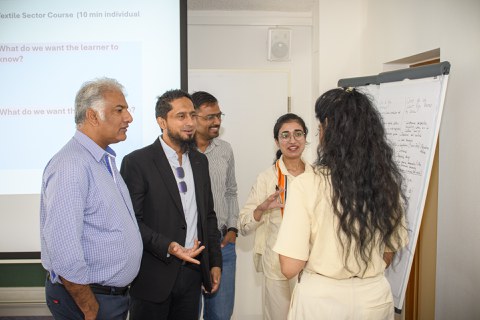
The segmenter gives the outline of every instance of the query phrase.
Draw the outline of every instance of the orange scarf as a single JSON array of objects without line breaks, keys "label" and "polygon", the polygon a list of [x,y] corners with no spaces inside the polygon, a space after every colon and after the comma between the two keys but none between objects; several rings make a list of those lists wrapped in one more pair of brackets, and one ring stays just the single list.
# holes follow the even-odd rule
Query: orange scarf
[{"label": "orange scarf", "polygon": [[[278,191],[279,187],[285,191],[281,193],[280,194],[281,203],[285,205],[286,198],[287,192],[287,178],[282,172],[279,165],[280,161],[281,160],[277,160],[275,166],[276,164],[277,174],[278,180],[276,188]],[[283,207],[279,209],[281,209],[281,214],[283,218],[284,209]]]}]

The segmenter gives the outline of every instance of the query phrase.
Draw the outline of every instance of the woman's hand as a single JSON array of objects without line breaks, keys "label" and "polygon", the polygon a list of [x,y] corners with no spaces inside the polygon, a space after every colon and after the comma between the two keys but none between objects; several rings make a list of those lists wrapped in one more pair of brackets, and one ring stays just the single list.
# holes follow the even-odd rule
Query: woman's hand
[{"label": "woman's hand", "polygon": [[280,194],[284,192],[284,189],[279,189],[274,193],[269,196],[259,205],[257,207],[254,211],[254,218],[256,221],[260,221],[261,217],[265,211],[266,211],[277,208],[283,208],[284,206],[281,199]]}]

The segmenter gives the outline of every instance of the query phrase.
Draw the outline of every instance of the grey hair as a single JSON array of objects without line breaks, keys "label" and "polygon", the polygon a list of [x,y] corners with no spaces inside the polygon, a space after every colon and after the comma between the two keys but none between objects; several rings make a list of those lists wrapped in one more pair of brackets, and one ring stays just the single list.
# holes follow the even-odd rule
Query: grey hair
[{"label": "grey hair", "polygon": [[78,127],[85,122],[87,109],[91,108],[98,112],[101,120],[104,120],[104,96],[106,92],[114,91],[118,91],[123,94],[124,87],[115,79],[103,77],[104,78],[99,78],[83,83],[75,98],[75,122]]}]

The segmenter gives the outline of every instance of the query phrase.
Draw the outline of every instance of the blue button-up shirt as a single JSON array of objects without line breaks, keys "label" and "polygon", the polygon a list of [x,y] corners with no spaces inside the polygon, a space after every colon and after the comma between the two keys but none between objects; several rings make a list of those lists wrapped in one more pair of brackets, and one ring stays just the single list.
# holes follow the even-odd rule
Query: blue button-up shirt
[{"label": "blue button-up shirt", "polygon": [[[142,254],[142,242],[128,190],[115,165],[115,152],[109,147],[105,150],[80,131],[76,131],[74,136],[49,162],[44,171],[42,183],[40,211],[41,256],[42,264],[50,273],[53,282],[59,282],[58,275],[71,282],[79,284],[97,283],[103,285],[123,287],[131,283],[138,273]],[[111,160],[113,178],[106,166],[106,154]]]}]

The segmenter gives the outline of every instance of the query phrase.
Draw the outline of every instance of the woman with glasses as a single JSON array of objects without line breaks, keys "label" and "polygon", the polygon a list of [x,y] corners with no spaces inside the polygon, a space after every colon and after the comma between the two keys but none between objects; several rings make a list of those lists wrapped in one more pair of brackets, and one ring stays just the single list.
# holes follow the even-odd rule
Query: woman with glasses
[{"label": "woman with glasses", "polygon": [[313,172],[312,166],[302,159],[302,154],[305,148],[308,130],[302,118],[292,113],[288,113],[282,116],[277,120],[273,129],[273,137],[278,148],[274,164],[259,174],[246,203],[240,213],[238,229],[243,236],[255,231],[254,260],[256,270],[263,273],[264,278],[263,285],[263,309],[264,319],[282,320],[286,318],[288,312],[291,294],[295,281],[290,281],[281,273],[278,255],[272,249],[277,237],[278,231],[282,222],[284,204],[289,201],[289,185],[296,177],[305,172]]},{"label": "woman with glasses", "polygon": [[303,174],[289,186],[289,200],[286,205],[284,217],[274,249],[279,254],[282,273],[289,279],[299,274],[288,319],[394,319],[394,307],[390,286],[383,273],[391,262],[394,253],[407,244],[407,232],[404,213],[406,200],[402,188],[402,176],[393,158],[393,150],[388,143],[380,115],[366,95],[353,89],[334,89],[325,93],[316,101],[315,108],[316,116],[319,121],[319,139],[318,156],[314,173]]}]

